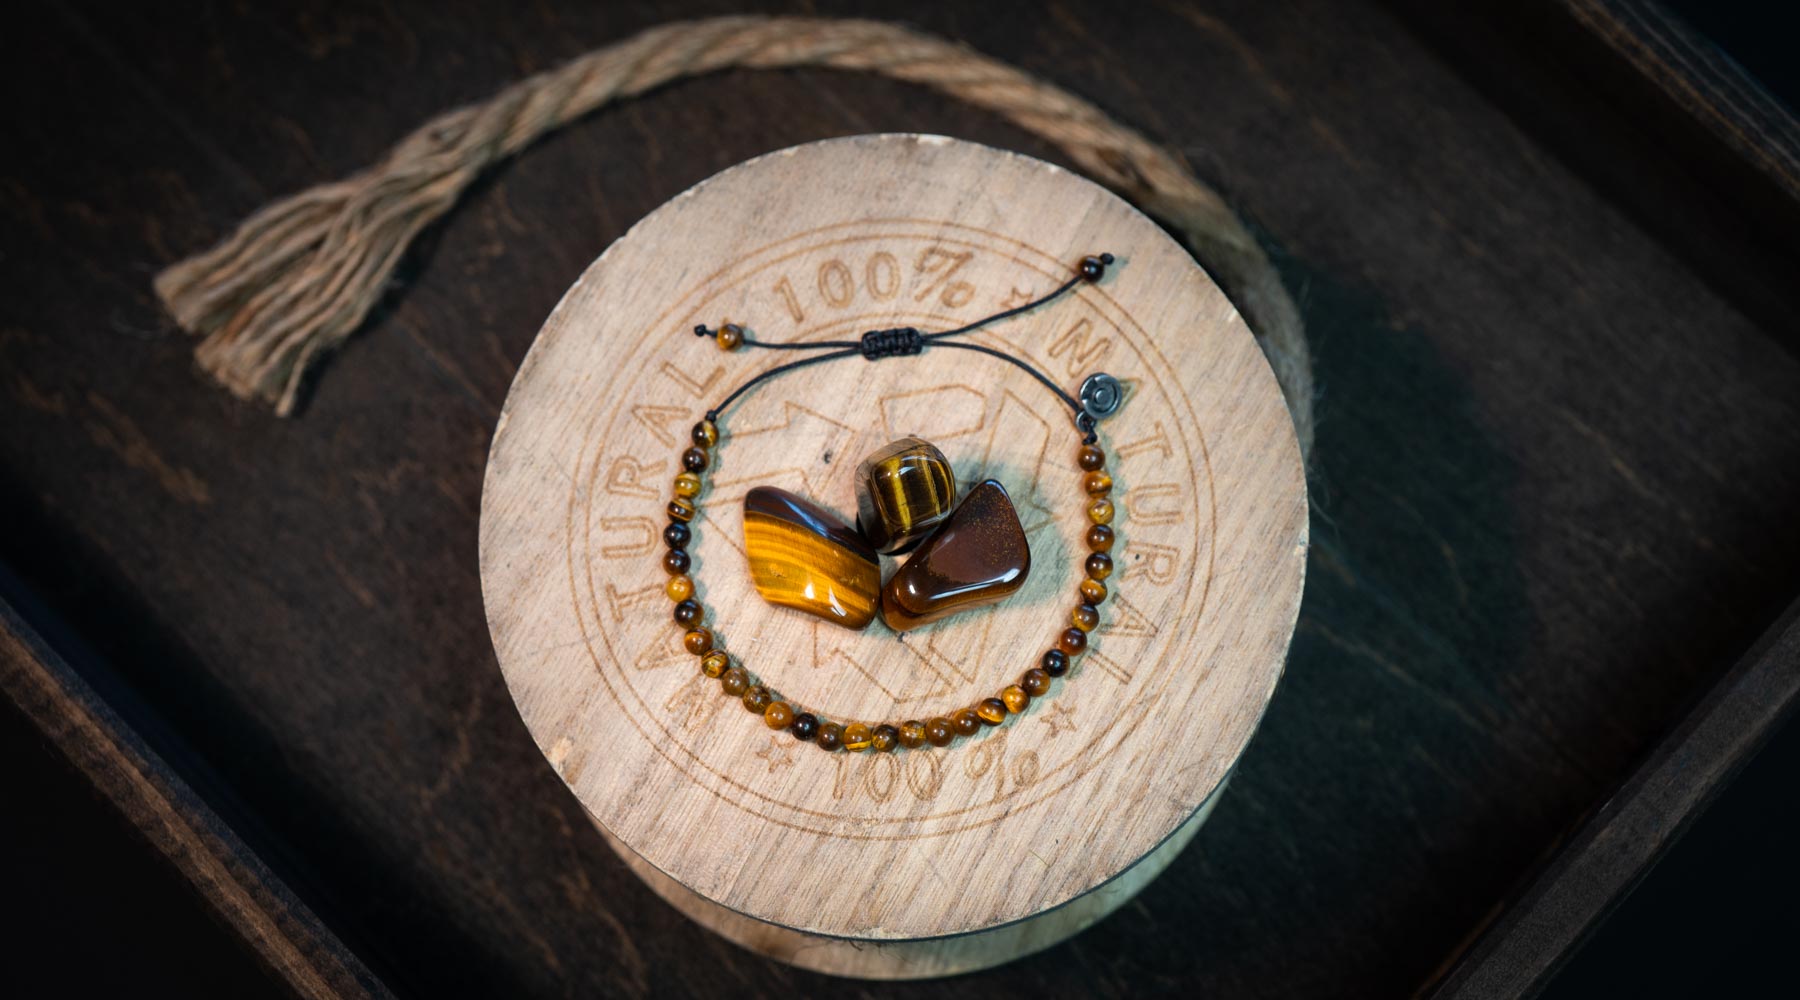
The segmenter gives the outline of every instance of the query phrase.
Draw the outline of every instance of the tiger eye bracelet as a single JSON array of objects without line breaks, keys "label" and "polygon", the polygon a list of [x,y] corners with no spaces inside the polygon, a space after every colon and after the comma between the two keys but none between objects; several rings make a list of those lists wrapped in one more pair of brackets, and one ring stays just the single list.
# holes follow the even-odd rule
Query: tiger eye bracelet
[{"label": "tiger eye bracelet", "polygon": [[[1056,299],[1081,282],[1098,282],[1113,258],[1106,254],[1083,258],[1075,276],[1054,291],[1027,304],[944,334],[921,334],[915,330],[874,330],[850,348],[839,342],[816,342],[804,346],[837,351],[770,369],[747,382],[692,427],[689,447],[682,451],[667,511],[670,521],[663,534],[667,549],[661,561],[668,578],[665,588],[685,650],[698,658],[703,675],[717,680],[724,695],[737,698],[771,730],[787,732],[826,751],[891,752],[899,748],[945,747],[1024,712],[1034,700],[1050,695],[1054,680],[1068,674],[1075,658],[1088,649],[1090,633],[1100,625],[1099,607],[1109,594],[1106,582],[1113,570],[1114,521],[1113,480],[1105,469],[1105,453],[1098,444],[1094,421],[1118,408],[1118,385],[1110,376],[1092,375],[1083,386],[1079,403],[1022,360],[976,344],[945,344],[988,353],[1026,369],[1073,408],[1083,442],[1076,453],[1087,522],[1084,558],[1077,602],[1054,644],[1012,684],[973,705],[923,720],[912,719],[897,723],[835,722],[794,704],[757,679],[723,649],[719,636],[705,624],[687,551],[705,484],[702,477],[721,438],[717,420],[726,406],[758,381],[808,363],[859,353],[870,360],[918,352],[937,338],[961,334]],[[723,323],[716,332],[699,326],[695,333],[713,338],[722,352],[752,346],[794,349],[799,345],[754,342],[737,324]]]}]

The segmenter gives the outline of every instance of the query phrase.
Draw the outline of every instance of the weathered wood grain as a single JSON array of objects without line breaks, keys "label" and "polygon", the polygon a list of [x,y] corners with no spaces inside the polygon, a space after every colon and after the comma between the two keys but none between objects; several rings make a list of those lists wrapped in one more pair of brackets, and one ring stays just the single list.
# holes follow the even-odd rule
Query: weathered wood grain
[{"label": "weathered wood grain", "polygon": [[[616,861],[520,727],[489,650],[476,577],[477,502],[488,441],[516,364],[564,288],[624,228],[678,191],[747,156],[816,138],[885,129],[939,131],[1045,157],[1046,149],[992,120],[911,88],[832,73],[737,74],[676,87],[550,140],[478,188],[407,266],[409,280],[291,424],[232,402],[191,371],[187,343],[166,333],[147,288],[155,268],[204,245],[270,196],[355,169],[418,120],[552,61],[691,8],[450,4],[351,7],[302,2],[235,8],[34,7],[1,42],[9,155],[0,175],[0,243],[8,295],[0,339],[0,552],[103,649],[126,683],[176,725],[284,848],[297,891],[372,952],[398,992],[575,993],[822,992],[831,985],[698,934]],[[1791,598],[1800,541],[1800,363],[1384,12],[1362,4],[1225,2],[1115,12],[1071,5],[833,5],[826,9],[909,19],[1071,87],[1183,152],[1267,233],[1308,313],[1322,389],[1309,591],[1285,681],[1217,814],[1165,876],[1106,922],[1025,964],[936,986],[946,994],[1067,990],[1106,995],[1183,983],[1216,995],[1396,994],[1418,987]]]}]

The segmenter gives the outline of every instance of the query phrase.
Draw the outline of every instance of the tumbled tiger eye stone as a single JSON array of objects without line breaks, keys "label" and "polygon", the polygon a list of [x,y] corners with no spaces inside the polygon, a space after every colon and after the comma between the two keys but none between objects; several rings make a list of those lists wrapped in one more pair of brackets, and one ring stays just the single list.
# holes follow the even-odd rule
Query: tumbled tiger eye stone
[{"label": "tumbled tiger eye stone", "polygon": [[990,726],[996,726],[1003,723],[1008,713],[1005,703],[997,698],[988,698],[980,702],[975,708],[975,712],[982,722]]},{"label": "tumbled tiger eye stone", "polygon": [[780,701],[774,701],[763,710],[763,717],[766,725],[771,729],[780,730],[788,727],[795,721],[795,715],[792,708],[788,703]]},{"label": "tumbled tiger eye stone", "polygon": [[693,596],[694,588],[692,579],[685,575],[676,575],[669,578],[665,586],[666,595],[672,600],[678,602],[686,600]]},{"label": "tumbled tiger eye stone", "polygon": [[1086,542],[1090,550],[1097,552],[1110,552],[1113,546],[1115,537],[1113,529],[1109,526],[1096,524],[1089,527],[1086,536]]},{"label": "tumbled tiger eye stone", "polygon": [[687,632],[683,638],[684,648],[690,653],[700,657],[714,648],[715,638],[711,630],[704,627],[697,627]]},{"label": "tumbled tiger eye stone", "polygon": [[1078,655],[1087,648],[1087,634],[1080,629],[1071,627],[1065,630],[1059,638],[1058,645],[1059,650],[1070,656]]},{"label": "tumbled tiger eye stone", "polygon": [[686,574],[691,565],[691,558],[685,550],[679,549],[669,549],[664,553],[663,564],[665,571],[672,575]]},{"label": "tumbled tiger eye stone", "polygon": [[699,446],[687,448],[682,454],[681,461],[684,469],[693,473],[704,471],[708,463],[708,452]]},{"label": "tumbled tiger eye stone", "polygon": [[684,499],[677,497],[669,502],[666,509],[670,517],[677,522],[687,522],[692,520],[696,513],[696,509],[693,504]]},{"label": "tumbled tiger eye stone", "polygon": [[695,447],[702,448],[709,448],[717,443],[718,438],[716,425],[712,421],[703,419],[695,424],[691,431],[691,439]]},{"label": "tumbled tiger eye stone", "polygon": [[899,738],[901,745],[907,748],[918,748],[926,742],[926,728],[924,722],[917,720],[910,720],[901,724],[899,728]]},{"label": "tumbled tiger eye stone", "polygon": [[942,717],[934,717],[925,724],[925,733],[927,741],[934,746],[942,747],[948,745],[954,738],[954,729],[949,719]]},{"label": "tumbled tiger eye stone", "polygon": [[872,748],[878,752],[891,752],[899,743],[899,730],[894,726],[887,724],[876,726],[872,733]]},{"label": "tumbled tiger eye stone", "polygon": [[759,715],[764,714],[768,708],[775,700],[772,692],[765,686],[759,684],[748,687],[742,697],[742,702],[747,710]]},{"label": "tumbled tiger eye stone", "polygon": [[1097,609],[1087,604],[1082,604],[1075,607],[1071,614],[1071,624],[1076,628],[1084,632],[1092,631],[1099,623],[1099,615]]},{"label": "tumbled tiger eye stone", "polygon": [[1113,486],[1113,479],[1103,470],[1096,470],[1085,475],[1083,481],[1084,488],[1087,493],[1094,496],[1100,496],[1109,493]]},{"label": "tumbled tiger eye stone", "polygon": [[1099,605],[1108,595],[1107,586],[1101,581],[1090,577],[1082,580],[1078,587],[1079,593],[1085,603],[1092,605]]},{"label": "tumbled tiger eye stone", "polygon": [[1087,509],[1088,516],[1093,523],[1099,525],[1109,525],[1114,516],[1114,506],[1110,500],[1103,498],[1097,498],[1089,502]]},{"label": "tumbled tiger eye stone", "polygon": [[884,555],[905,551],[949,517],[955,505],[955,478],[949,462],[935,446],[917,437],[905,437],[867,456],[858,467],[858,527],[871,544]]},{"label": "tumbled tiger eye stone", "polygon": [[1079,467],[1085,471],[1096,471],[1104,467],[1105,457],[1104,451],[1096,445],[1089,444],[1081,447],[1078,451],[1077,460]]},{"label": "tumbled tiger eye stone", "polygon": [[691,598],[674,604],[672,615],[676,623],[685,626],[690,626],[696,624],[702,620],[704,613],[702,606]]},{"label": "tumbled tiger eye stone", "polygon": [[748,673],[741,668],[733,667],[725,672],[720,678],[722,691],[729,696],[742,696],[750,686],[750,679]]},{"label": "tumbled tiger eye stone", "polygon": [[811,713],[802,713],[795,716],[790,727],[790,731],[797,740],[806,741],[812,740],[816,735],[820,725],[818,718]]},{"label": "tumbled tiger eye stone", "polygon": [[872,731],[867,725],[860,723],[853,723],[844,727],[842,734],[842,742],[845,750],[858,752],[868,749],[872,743]]},{"label": "tumbled tiger eye stone", "polygon": [[1023,712],[1030,702],[1030,697],[1023,688],[1017,685],[1011,685],[1001,691],[1000,696],[1008,711],[1015,714]]},{"label": "tumbled tiger eye stone", "polygon": [[1051,676],[1041,668],[1031,668],[1022,675],[1018,686],[1023,689],[1025,693],[1033,697],[1039,697],[1048,693],[1052,685]]},{"label": "tumbled tiger eye stone", "polygon": [[1088,577],[1099,580],[1103,580],[1110,576],[1113,569],[1113,561],[1110,556],[1104,553],[1095,552],[1090,554],[1086,559],[1084,567]]},{"label": "tumbled tiger eye stone", "polygon": [[828,751],[836,751],[842,744],[843,727],[835,723],[826,722],[819,725],[815,738],[816,744],[822,749]]},{"label": "tumbled tiger eye stone", "polygon": [[971,736],[980,730],[980,719],[973,710],[965,708],[954,712],[950,717],[952,728],[957,735],[964,736]]},{"label": "tumbled tiger eye stone", "polygon": [[711,678],[720,678],[730,666],[729,656],[722,650],[715,649],[706,653],[701,659],[701,669],[704,675]]},{"label": "tumbled tiger eye stone", "polygon": [[1069,656],[1059,649],[1052,649],[1045,652],[1041,660],[1040,668],[1047,675],[1051,677],[1061,677],[1067,673],[1069,666]]},{"label": "tumbled tiger eye stone", "polygon": [[1030,572],[1031,556],[1024,530],[1004,488],[991,478],[975,486],[951,515],[892,575],[881,593],[881,611],[885,622],[896,631],[904,631],[932,622],[956,612],[997,602],[1019,590]]},{"label": "tumbled tiger eye stone", "polygon": [[881,584],[878,556],[865,540],[833,514],[798,496],[773,487],[755,487],[744,500],[744,538],[752,581],[765,602],[793,608],[852,629],[863,629],[874,618]]},{"label": "tumbled tiger eye stone", "polygon": [[699,494],[702,485],[699,477],[692,473],[684,472],[676,476],[674,483],[674,492],[678,497],[691,499]]}]

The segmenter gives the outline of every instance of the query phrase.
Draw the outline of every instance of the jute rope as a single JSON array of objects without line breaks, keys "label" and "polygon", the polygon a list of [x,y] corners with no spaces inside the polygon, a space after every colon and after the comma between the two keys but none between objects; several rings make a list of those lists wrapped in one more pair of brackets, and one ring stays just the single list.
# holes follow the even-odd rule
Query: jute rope
[{"label": "jute rope", "polygon": [[350,336],[365,319],[413,238],[454,205],[461,192],[489,167],[571,120],[677,79],[732,68],[822,67],[873,72],[930,87],[996,113],[1053,143],[1081,168],[1175,230],[1232,297],[1254,331],[1284,391],[1304,452],[1310,449],[1313,428],[1310,362],[1298,310],[1259,245],[1222,199],[1169,153],[1092,105],[1052,85],[964,47],[887,22],[805,18],[725,17],[666,24],[516,83],[485,102],[444,113],[409,135],[372,168],[270,204],[246,220],[222,244],[163,270],[154,283],[158,294],[179,325],[203,338],[195,353],[202,367],[239,397],[271,401],[280,415],[292,414],[303,377],[320,356]]}]

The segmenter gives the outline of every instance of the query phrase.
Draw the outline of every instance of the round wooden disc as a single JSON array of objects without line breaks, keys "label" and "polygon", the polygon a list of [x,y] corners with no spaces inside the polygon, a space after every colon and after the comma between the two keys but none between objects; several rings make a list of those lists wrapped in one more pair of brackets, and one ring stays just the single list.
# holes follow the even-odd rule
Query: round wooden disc
[{"label": "round wooden disc", "polygon": [[[760,157],[700,183],[643,220],[588,269],[548,320],[515,379],[493,443],[482,504],[480,566],[493,643],[518,708],[548,760],[608,834],[669,881],[730,912],[805,934],[890,942],[989,931],[1069,903],[1126,872],[1188,824],[1230,773],[1273,693],[1296,619],[1307,541],[1306,491],[1295,437],[1274,378],[1235,309],[1174,239],[1096,184],[1034,159],[944,138],[890,134],[820,142]],[[1126,403],[1100,427],[1119,508],[1116,575],[1089,653],[1021,718],[945,749],[833,755],[771,731],[697,671],[663,596],[663,510],[692,424],[748,376],[796,356],[770,350],[723,353],[691,328],[733,319],[764,340],[843,339],[888,326],[946,329],[1027,300],[1062,282],[1082,255],[1107,250],[1119,258],[1103,282],[970,338],[1026,358],[1072,392],[1088,373],[1105,370],[1126,383]],[[949,713],[1013,683],[1066,626],[1087,548],[1077,434],[1062,403],[1019,369],[973,352],[933,349],[912,358],[820,364],[761,385],[726,412],[690,550],[706,618],[735,658],[788,699],[833,719],[899,720]],[[1005,602],[898,636],[878,623],[857,633],[763,602],[750,584],[742,548],[742,495],[755,484],[778,484],[853,519],[856,465],[866,453],[909,433],[936,443],[964,486],[994,476],[1009,488],[1029,537],[1034,567],[1024,588]]]}]

